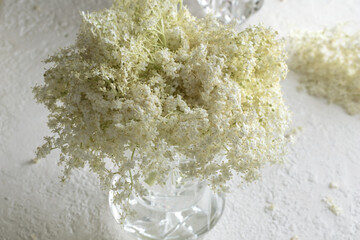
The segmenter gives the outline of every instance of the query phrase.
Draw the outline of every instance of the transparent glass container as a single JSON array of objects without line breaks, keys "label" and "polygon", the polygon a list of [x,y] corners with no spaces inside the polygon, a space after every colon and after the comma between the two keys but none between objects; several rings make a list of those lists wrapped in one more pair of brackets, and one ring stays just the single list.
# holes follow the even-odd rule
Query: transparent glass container
[{"label": "transparent glass container", "polygon": [[[128,232],[134,235],[136,239],[157,240],[189,240],[202,239],[204,235],[213,228],[220,218],[223,212],[225,204],[225,199],[223,195],[216,194],[211,191],[205,182],[199,181],[188,180],[171,176],[163,187],[158,185],[149,187],[147,196],[141,196],[131,195],[129,199],[130,206],[134,214],[126,217],[124,224],[124,229]],[[109,203],[113,215],[118,222],[122,211],[121,206],[113,203],[114,192],[110,190],[109,197]],[[112,179],[114,184],[120,176],[116,176]]]},{"label": "transparent glass container", "polygon": [[233,20],[240,24],[242,23],[261,8],[265,0],[184,0],[184,4],[188,5],[190,10],[193,14],[197,16],[202,17],[206,14],[212,14],[223,22],[228,23]]}]

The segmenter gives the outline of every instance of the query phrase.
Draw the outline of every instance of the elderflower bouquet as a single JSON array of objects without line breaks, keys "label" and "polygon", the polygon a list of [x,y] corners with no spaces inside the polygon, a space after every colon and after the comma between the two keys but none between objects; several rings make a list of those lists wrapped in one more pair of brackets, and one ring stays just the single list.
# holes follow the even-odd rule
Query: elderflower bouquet
[{"label": "elderflower bouquet", "polygon": [[48,125],[54,135],[45,138],[45,144],[38,148],[35,160],[43,158],[53,149],[60,149],[59,163],[64,166],[62,179],[66,180],[74,169],[88,167],[97,175],[105,188],[111,188],[111,180],[116,173],[121,176],[114,187],[121,190],[115,197],[118,202],[124,205],[125,213],[128,196],[132,193],[143,194],[147,185],[163,184],[170,170],[179,172],[183,177],[207,180],[214,190],[227,191],[227,183],[235,173],[247,181],[254,180],[258,175],[258,169],[266,163],[279,162],[282,158],[286,141],[285,133],[289,120],[289,113],[283,101],[279,83],[287,73],[283,43],[273,30],[260,26],[251,27],[241,32],[236,31],[234,25],[223,25],[211,16],[201,19],[194,18],[178,0],[159,1],[155,0],[115,0],[111,8],[94,13],[82,13],[83,20],[75,44],[61,50],[45,61],[53,65],[44,74],[45,84],[33,88],[37,101],[45,105],[50,111]]}]

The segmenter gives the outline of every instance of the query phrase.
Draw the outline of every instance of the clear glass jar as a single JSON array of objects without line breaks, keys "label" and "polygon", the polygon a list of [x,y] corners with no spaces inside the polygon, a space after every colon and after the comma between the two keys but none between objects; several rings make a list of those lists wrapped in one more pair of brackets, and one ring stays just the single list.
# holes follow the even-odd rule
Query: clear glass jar
[{"label": "clear glass jar", "polygon": [[[124,229],[139,239],[158,240],[189,240],[200,239],[215,226],[222,214],[225,204],[225,199],[223,195],[214,194],[209,188],[205,182],[177,178],[175,181],[172,175],[164,186],[154,185],[156,186],[149,187],[147,196],[141,196],[131,195],[129,201],[133,214],[126,217],[124,224]],[[109,202],[112,214],[118,222],[122,211],[121,206],[113,203],[114,192],[110,190],[109,197]],[[117,181],[120,176],[113,177],[113,184]]]},{"label": "clear glass jar", "polygon": [[262,7],[264,0],[184,0],[184,4],[188,5],[190,10],[193,14],[197,16],[202,17],[206,14],[212,13],[213,14],[224,23],[228,23],[234,20],[239,24],[243,23],[243,22]]}]

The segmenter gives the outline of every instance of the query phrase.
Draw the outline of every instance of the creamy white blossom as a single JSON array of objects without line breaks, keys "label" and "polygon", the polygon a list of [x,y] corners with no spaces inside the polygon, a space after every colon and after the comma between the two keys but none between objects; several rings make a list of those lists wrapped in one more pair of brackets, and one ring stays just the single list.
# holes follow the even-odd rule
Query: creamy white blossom
[{"label": "creamy white blossom", "polygon": [[305,31],[293,33],[289,40],[289,49],[292,53],[289,63],[290,68],[302,75],[300,82],[311,95],[326,98],[329,102],[338,104],[345,108],[349,114],[360,114],[360,31],[352,34],[347,33],[343,24],[332,28],[326,28],[320,31],[313,32]]},{"label": "creamy white blossom", "polygon": [[83,20],[76,44],[61,50],[45,62],[54,64],[44,74],[45,83],[34,88],[35,98],[49,109],[49,126],[54,134],[46,139],[46,143],[38,149],[37,158],[42,158],[53,149],[61,149],[60,162],[64,167],[64,180],[70,176],[72,170],[87,165],[98,175],[105,188],[110,188],[110,181],[116,173],[122,176],[115,187],[122,190],[116,196],[117,201],[123,204],[126,213],[127,198],[131,192],[143,193],[145,184],[162,183],[171,169],[177,171],[184,177],[206,179],[214,189],[227,190],[226,182],[236,173],[249,182],[258,176],[258,169],[265,164],[281,161],[287,139],[285,135],[289,120],[289,113],[283,102],[279,81],[287,74],[283,42],[278,39],[275,31],[258,25],[237,33],[234,26],[220,24],[215,18],[196,19],[184,8],[178,6],[179,1],[131,0],[117,0],[110,9],[91,13],[83,13]]}]

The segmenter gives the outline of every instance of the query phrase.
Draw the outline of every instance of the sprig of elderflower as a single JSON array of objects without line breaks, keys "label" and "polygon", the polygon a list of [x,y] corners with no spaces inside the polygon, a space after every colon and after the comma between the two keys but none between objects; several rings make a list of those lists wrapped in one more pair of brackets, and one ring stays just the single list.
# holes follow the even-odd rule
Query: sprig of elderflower
[{"label": "sprig of elderflower", "polygon": [[280,161],[287,140],[284,136],[289,122],[289,113],[283,102],[279,81],[285,77],[287,70],[283,43],[273,30],[260,26],[252,27],[238,33],[233,26],[221,24],[212,17],[197,19],[191,16],[186,8],[178,8],[178,0],[161,1],[149,0],[116,0],[110,9],[91,13],[82,13],[83,21],[75,45],[60,50],[45,61],[54,65],[44,73],[45,84],[34,88],[35,98],[49,109],[49,126],[53,134],[37,152],[37,157],[42,158],[54,148],[61,149],[60,162],[64,167],[64,181],[70,176],[72,170],[87,165],[98,175],[105,188],[109,188],[112,177],[116,174],[122,176],[113,188],[121,189],[115,197],[116,201],[124,206],[124,216],[129,212],[126,206],[128,197],[131,192],[142,194],[146,184],[163,183],[169,171],[175,169],[183,176],[206,179],[214,189],[227,190],[226,182],[235,174],[239,174],[247,181],[254,180],[258,175],[259,168],[266,163]]},{"label": "sprig of elderflower", "polygon": [[335,103],[341,105],[350,114],[360,114],[360,31],[350,34],[346,32],[344,25],[338,25],[331,28],[326,28],[319,31],[312,32],[306,31],[299,31],[293,34],[289,38],[289,48],[291,55],[289,65],[292,69],[302,75],[300,82],[311,95],[325,98],[331,103]]}]

